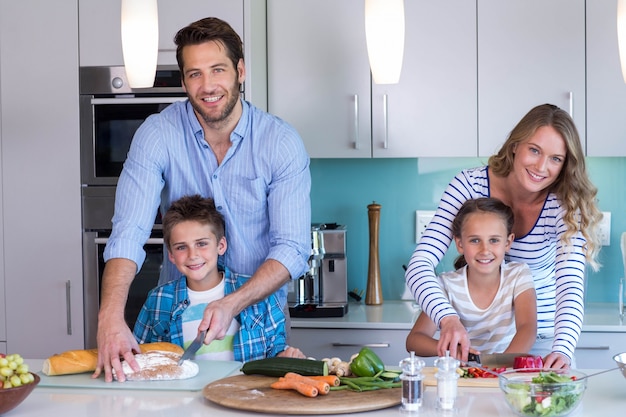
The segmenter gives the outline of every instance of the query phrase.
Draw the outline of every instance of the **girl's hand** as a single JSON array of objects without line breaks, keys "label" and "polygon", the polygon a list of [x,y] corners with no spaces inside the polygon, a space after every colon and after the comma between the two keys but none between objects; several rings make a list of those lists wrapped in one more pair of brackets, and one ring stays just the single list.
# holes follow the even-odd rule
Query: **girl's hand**
[{"label": "girl's hand", "polygon": [[306,357],[300,349],[293,347],[288,347],[283,351],[281,352],[276,356],[281,357],[291,357],[295,358],[306,359]]}]

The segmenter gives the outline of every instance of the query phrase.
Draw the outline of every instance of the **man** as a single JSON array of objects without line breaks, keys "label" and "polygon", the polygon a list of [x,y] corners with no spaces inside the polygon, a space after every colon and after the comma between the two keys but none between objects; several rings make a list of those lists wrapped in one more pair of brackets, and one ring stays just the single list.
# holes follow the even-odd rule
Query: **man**
[{"label": "man", "polygon": [[[240,98],[240,87],[246,76],[241,39],[227,23],[215,18],[205,18],[181,29],[176,36],[177,59],[188,101],[173,104],[158,114],[150,116],[137,131],[118,182],[112,234],[105,250],[105,265],[98,329],[98,366],[93,376],[98,377],[104,369],[105,381],[112,381],[112,369],[117,373],[119,381],[124,381],[120,356],[136,369],[133,351],[138,351],[138,345],[124,320],[123,312],[131,282],[145,257],[143,246],[148,236],[159,205],[163,214],[172,202],[186,195],[198,194],[213,198],[217,208],[225,218],[229,248],[223,259],[236,275],[252,276],[240,289],[207,306],[198,330],[208,329],[204,344],[223,338],[232,320],[240,311],[278,291],[279,298],[286,310],[286,282],[305,273],[310,252],[310,184],[309,159],[298,133],[283,121],[258,109]],[[160,282],[177,278],[175,266],[166,261]]]}]

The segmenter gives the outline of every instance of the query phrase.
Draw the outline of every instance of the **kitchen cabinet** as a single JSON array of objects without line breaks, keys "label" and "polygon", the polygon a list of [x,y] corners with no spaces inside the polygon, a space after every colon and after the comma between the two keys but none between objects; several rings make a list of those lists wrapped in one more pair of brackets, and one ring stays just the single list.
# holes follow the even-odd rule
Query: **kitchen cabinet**
[{"label": "kitchen cabinet", "polygon": [[478,122],[479,156],[489,156],[498,150],[516,123],[534,106],[545,103],[552,103],[572,113],[580,134],[584,150],[585,120],[585,0],[519,0],[511,1],[491,0],[478,0]]},{"label": "kitchen cabinet", "polygon": [[405,342],[408,331],[404,330],[398,330],[378,329],[374,331],[368,329],[321,329],[291,328],[290,344],[301,349],[307,356],[319,359],[337,357],[348,362],[352,355],[359,352],[362,347],[368,346],[379,356],[386,365],[397,366],[400,361],[408,356],[405,346]]},{"label": "kitchen cabinet", "polygon": [[[124,65],[121,40],[121,0],[112,3],[99,0],[79,0],[79,28],[80,50],[80,66],[101,66]],[[243,37],[244,29],[243,8],[244,0],[161,0],[157,1],[159,21],[159,64],[176,65],[174,37],[178,30],[192,22],[208,16],[216,16],[226,21]]]},{"label": "kitchen cabinet", "polygon": [[[254,100],[255,105],[263,109],[267,108],[266,77],[266,41],[265,0],[158,0],[159,29],[159,44],[158,65],[177,65],[175,53],[176,49],[173,39],[179,29],[204,17],[215,16],[228,22],[240,36],[244,43],[244,52],[247,70],[244,95],[247,100]],[[79,0],[79,12],[80,66],[124,66],[121,42],[121,0],[113,3],[98,0]]]},{"label": "kitchen cabinet", "polygon": [[623,114],[623,110],[626,106],[626,84],[622,76],[617,41],[617,2],[613,0],[597,0],[587,2],[586,18],[587,48],[587,155],[600,157],[605,156],[626,156],[626,119]]},{"label": "kitchen cabinet", "polygon": [[[78,3],[74,0],[50,2],[43,0],[0,1],[0,97],[2,205],[1,218],[2,265],[0,282],[4,281],[4,293],[0,293],[0,320],[7,332],[0,348],[27,357],[46,357],[54,353],[83,347],[82,269],[81,256],[81,209],[79,157],[78,86]],[[32,28],[45,28],[43,34]]]},{"label": "kitchen cabinet", "polygon": [[363,0],[267,0],[268,34],[268,110],[295,126],[302,137],[311,158],[346,158],[452,156],[477,156],[476,12],[475,3],[459,0],[440,1],[420,0],[405,2],[405,49],[401,79],[398,85],[375,85],[371,79],[365,38],[364,5]]},{"label": "kitchen cabinet", "polygon": [[616,366],[612,356],[626,351],[626,332],[595,332],[583,331],[580,336],[575,352],[577,368],[582,369],[602,368],[605,369],[612,368]]}]

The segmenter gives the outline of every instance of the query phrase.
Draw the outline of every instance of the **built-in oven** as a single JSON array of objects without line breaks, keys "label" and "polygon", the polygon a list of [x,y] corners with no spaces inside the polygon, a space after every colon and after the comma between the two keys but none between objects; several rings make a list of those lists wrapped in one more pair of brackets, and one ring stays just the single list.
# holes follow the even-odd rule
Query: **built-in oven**
[{"label": "built-in oven", "polygon": [[[80,136],[81,158],[83,247],[83,267],[85,342],[85,348],[97,347],[97,327],[104,265],[103,252],[112,229],[111,220],[113,216],[116,185],[134,134],[141,123],[150,115],[159,112],[173,102],[187,99],[181,85],[180,74],[177,67],[159,67],[153,88],[131,89],[128,85],[123,67],[81,67],[80,72]],[[151,235],[145,246],[146,259],[131,286],[125,310],[125,318],[131,330],[150,289],[157,285],[164,258],[164,252],[160,216],[157,216]]]}]

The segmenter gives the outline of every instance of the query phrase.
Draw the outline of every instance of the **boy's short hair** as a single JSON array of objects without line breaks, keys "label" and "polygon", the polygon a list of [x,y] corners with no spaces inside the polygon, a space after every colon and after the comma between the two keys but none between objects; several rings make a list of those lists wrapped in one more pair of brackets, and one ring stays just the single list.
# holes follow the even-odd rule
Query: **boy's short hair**
[{"label": "boy's short hair", "polygon": [[168,249],[170,248],[170,242],[172,229],[177,225],[185,221],[195,221],[201,224],[212,226],[215,234],[218,240],[225,236],[225,224],[224,217],[217,211],[213,198],[204,198],[196,194],[197,195],[185,196],[173,202],[163,217],[162,221],[164,241]]}]

